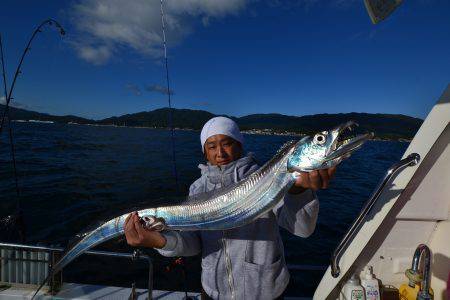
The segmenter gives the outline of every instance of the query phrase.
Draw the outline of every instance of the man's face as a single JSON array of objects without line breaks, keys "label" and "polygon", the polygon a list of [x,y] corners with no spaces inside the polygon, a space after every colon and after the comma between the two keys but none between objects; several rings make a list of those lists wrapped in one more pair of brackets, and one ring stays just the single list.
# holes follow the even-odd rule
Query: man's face
[{"label": "man's face", "polygon": [[239,142],[228,136],[220,134],[209,137],[206,141],[204,147],[205,155],[207,160],[213,165],[219,165],[217,166],[225,165],[231,162],[240,158],[242,154],[242,146]]}]

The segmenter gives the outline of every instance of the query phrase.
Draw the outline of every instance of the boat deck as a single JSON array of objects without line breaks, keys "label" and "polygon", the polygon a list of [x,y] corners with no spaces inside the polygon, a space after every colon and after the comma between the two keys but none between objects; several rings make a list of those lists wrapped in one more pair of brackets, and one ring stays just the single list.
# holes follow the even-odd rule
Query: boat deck
[{"label": "boat deck", "polygon": [[[110,286],[94,285],[70,283],[64,283],[60,292],[54,296],[49,295],[44,291],[40,291],[38,295],[35,299],[41,300],[54,299],[81,299],[85,300],[90,299],[131,299],[132,288]],[[35,289],[31,289],[27,287],[14,286],[1,291],[0,292],[0,299],[8,300],[29,299],[33,296]],[[152,294],[153,299],[164,300],[174,300],[185,299],[185,293],[177,291],[168,291],[154,290]],[[145,289],[135,289],[135,299],[143,300],[148,299],[148,291]],[[200,299],[200,293],[188,293],[188,296],[195,300]]]},{"label": "boat deck", "polygon": [[[132,289],[130,288],[110,286],[94,285],[70,283],[64,283],[60,292],[54,296],[49,295],[44,291],[40,291],[38,295],[35,299],[39,300],[62,299],[81,299],[85,300],[92,299],[132,299],[131,295]],[[4,289],[0,288],[0,299],[5,300],[9,300],[30,299],[34,293],[35,290],[30,288],[29,286],[14,286],[10,287],[4,287]],[[178,300],[185,299],[185,292],[175,291],[153,290],[152,297],[156,300]],[[148,291],[145,289],[135,289],[135,299],[140,300],[148,299]],[[200,300],[201,296],[200,293],[193,292],[189,292],[188,297],[193,300]],[[286,300],[308,300],[313,298],[295,297],[285,297]]]}]

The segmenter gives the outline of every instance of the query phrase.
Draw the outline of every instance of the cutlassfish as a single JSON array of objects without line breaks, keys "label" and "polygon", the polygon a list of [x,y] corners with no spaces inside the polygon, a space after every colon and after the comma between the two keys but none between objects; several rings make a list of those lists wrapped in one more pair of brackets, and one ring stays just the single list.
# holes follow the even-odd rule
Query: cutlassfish
[{"label": "cutlassfish", "polygon": [[[177,205],[146,209],[138,211],[143,225],[149,229],[161,231],[165,229],[190,231],[197,230],[225,230],[246,225],[274,207],[278,202],[282,200],[285,194],[294,183],[299,172],[306,172],[333,167],[350,156],[352,152],[359,148],[369,139],[373,138],[373,133],[361,134],[349,139],[343,138],[345,132],[358,125],[354,122],[350,121],[331,130],[318,133],[313,136],[307,136],[298,141],[292,141],[285,144],[270,161],[246,178],[230,186],[203,195],[190,197],[183,203]],[[79,241],[66,251],[61,258],[53,267],[49,276],[58,272],[76,258],[89,249],[99,244],[124,234],[124,223],[129,213],[127,213],[110,220],[93,230],[79,236]]]}]

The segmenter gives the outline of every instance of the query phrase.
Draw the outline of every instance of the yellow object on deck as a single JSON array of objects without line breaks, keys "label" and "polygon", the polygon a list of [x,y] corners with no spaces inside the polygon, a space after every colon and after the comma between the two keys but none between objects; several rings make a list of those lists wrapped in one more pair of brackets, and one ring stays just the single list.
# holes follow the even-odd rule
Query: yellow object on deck
[{"label": "yellow object on deck", "polygon": [[421,287],[417,284],[416,283],[414,287],[412,287],[408,284],[402,284],[399,289],[399,299],[402,300],[416,300],[418,292],[419,292],[420,288]]},{"label": "yellow object on deck", "polygon": [[[420,284],[415,284],[414,288],[412,287],[408,284],[402,284],[399,289],[399,299],[402,300],[416,300],[418,295],[418,293],[420,290]],[[432,289],[430,287],[429,293],[432,295],[434,295],[434,293]]]}]

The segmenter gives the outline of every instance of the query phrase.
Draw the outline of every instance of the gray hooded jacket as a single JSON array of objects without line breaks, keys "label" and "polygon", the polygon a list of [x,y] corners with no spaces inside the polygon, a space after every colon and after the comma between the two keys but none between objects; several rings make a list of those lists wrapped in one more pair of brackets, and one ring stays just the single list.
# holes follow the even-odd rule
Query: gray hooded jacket
[{"label": "gray hooded jacket", "polygon": [[[190,256],[202,253],[202,273],[201,277],[202,285],[206,293],[214,299],[273,299],[281,295],[287,286],[289,279],[289,275],[284,256],[284,250],[278,226],[282,227],[294,234],[301,237],[308,237],[314,230],[318,214],[319,204],[314,192],[308,190],[298,195],[287,195],[276,207],[252,223],[242,227],[224,231],[209,231],[189,232],[167,231],[163,232],[167,242],[164,248],[158,250],[163,256]],[[224,166],[199,165],[202,176],[190,186],[190,195],[211,191],[241,180],[257,170],[258,166],[251,155],[244,157]]]}]

